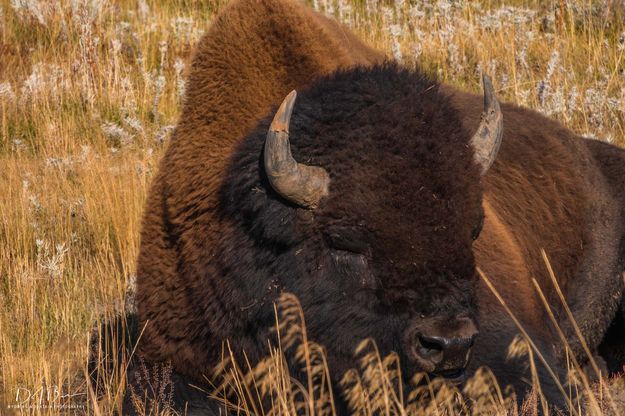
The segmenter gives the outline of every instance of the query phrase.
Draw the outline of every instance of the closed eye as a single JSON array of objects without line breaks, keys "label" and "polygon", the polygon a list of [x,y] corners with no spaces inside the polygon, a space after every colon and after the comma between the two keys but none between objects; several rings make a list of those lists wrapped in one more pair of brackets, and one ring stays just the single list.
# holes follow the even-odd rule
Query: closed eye
[{"label": "closed eye", "polygon": [[359,254],[368,255],[370,251],[369,240],[370,240],[370,236],[367,231],[360,227],[342,226],[334,226],[327,229],[325,233],[325,239],[329,247],[333,249]]},{"label": "closed eye", "polygon": [[331,249],[330,252],[336,268],[338,272],[346,278],[356,281],[361,287],[371,289],[376,289],[377,287],[376,281],[371,270],[370,270],[367,258],[364,254],[355,253],[350,251],[335,249]]}]

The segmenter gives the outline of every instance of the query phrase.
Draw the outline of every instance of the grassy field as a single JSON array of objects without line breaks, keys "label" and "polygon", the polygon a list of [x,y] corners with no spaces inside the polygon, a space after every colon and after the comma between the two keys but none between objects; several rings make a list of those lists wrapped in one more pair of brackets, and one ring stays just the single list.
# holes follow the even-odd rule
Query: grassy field
[{"label": "grassy field", "polygon": [[[33,404],[57,403],[66,394],[78,413],[108,414],[118,401],[124,386],[110,380],[103,402],[96,404],[85,383],[89,333],[100,318],[124,310],[127,287],[132,287],[143,203],[151,180],[177,118],[185,87],[185,75],[194,46],[217,12],[227,1],[163,0],[117,1],[75,0],[0,0],[0,395],[0,413],[55,414],[69,410],[39,405],[19,409],[9,408],[18,401]],[[448,83],[478,92],[481,69],[492,75],[500,98],[526,105],[559,120],[578,133],[625,145],[625,4],[621,1],[442,1],[314,0],[307,3],[347,24],[366,41],[409,66],[418,64]],[[436,398],[415,409],[392,394],[394,361],[366,353],[362,361],[374,366],[354,379],[350,389],[355,407],[370,415],[379,405],[384,414],[404,414],[406,409],[427,414],[444,414],[445,409],[467,413],[534,414],[536,401],[528,400],[524,409],[518,409],[492,384],[480,379],[471,384],[480,398],[472,407],[460,409],[456,392],[438,389]],[[289,381],[276,351],[263,365],[278,393],[292,399]],[[615,405],[603,391],[591,395],[592,385],[583,387],[592,397],[585,412],[600,415]],[[302,402],[314,414],[332,412],[331,400],[310,404],[315,393]],[[302,343],[314,362],[324,364],[313,342]],[[299,406],[294,399],[276,411],[285,415]],[[413,395],[413,402],[435,393],[432,389]],[[243,376],[231,371],[231,381]],[[168,413],[165,405],[158,412]]]}]

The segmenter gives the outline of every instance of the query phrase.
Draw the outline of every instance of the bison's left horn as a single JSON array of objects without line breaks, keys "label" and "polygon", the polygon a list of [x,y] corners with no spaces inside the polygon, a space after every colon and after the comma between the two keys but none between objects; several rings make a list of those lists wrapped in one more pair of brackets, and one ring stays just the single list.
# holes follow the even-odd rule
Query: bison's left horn
[{"label": "bison's left horn", "polygon": [[473,148],[476,161],[480,164],[482,175],[486,173],[494,161],[502,141],[503,131],[503,116],[493,88],[491,80],[485,73],[483,76],[484,100],[484,110],[481,117],[481,122],[477,131],[471,139],[471,143]]},{"label": "bison's left horn", "polygon": [[284,100],[275,114],[267,135],[264,150],[264,165],[266,174],[273,189],[284,198],[296,204],[306,208],[315,208],[322,197],[328,195],[330,179],[328,173],[322,168],[299,163],[292,157],[289,139],[289,124],[296,97],[296,91],[292,91]]}]

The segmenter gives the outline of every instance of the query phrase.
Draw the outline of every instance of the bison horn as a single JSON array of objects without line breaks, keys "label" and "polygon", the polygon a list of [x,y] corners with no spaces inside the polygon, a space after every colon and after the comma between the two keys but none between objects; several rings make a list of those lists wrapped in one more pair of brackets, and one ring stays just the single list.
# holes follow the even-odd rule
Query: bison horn
[{"label": "bison horn", "polygon": [[475,158],[481,167],[481,171],[482,175],[486,173],[494,161],[500,147],[503,134],[503,116],[493,88],[491,80],[485,73],[483,76],[484,100],[484,110],[481,116],[481,122],[477,131],[471,139],[471,144],[474,149]]},{"label": "bison horn", "polygon": [[275,114],[267,135],[264,150],[264,168],[271,186],[279,195],[296,204],[306,208],[315,208],[322,197],[329,194],[329,175],[323,168],[299,163],[294,159],[291,153],[289,138],[289,126],[297,91],[292,91],[284,100]]}]

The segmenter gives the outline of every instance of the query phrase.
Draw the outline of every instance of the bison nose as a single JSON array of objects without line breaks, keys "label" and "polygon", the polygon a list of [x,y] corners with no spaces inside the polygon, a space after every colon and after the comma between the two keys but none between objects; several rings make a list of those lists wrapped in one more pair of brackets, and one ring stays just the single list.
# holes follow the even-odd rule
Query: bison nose
[{"label": "bison nose", "polygon": [[422,359],[427,360],[436,366],[434,373],[436,368],[443,367],[455,368],[459,367],[464,368],[468,360],[468,356],[472,347],[474,338],[436,336],[430,335],[420,334],[416,341],[418,354]]},{"label": "bison nose", "polygon": [[441,376],[453,382],[462,382],[464,378],[464,371],[469,361],[474,341],[478,331],[472,320],[466,317],[450,319],[442,319],[434,317],[421,320],[409,328],[407,338],[409,354],[423,369],[435,376]]}]

